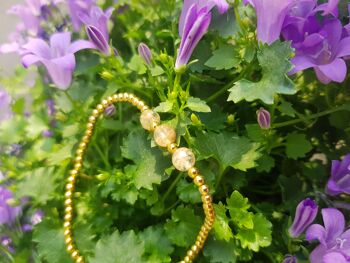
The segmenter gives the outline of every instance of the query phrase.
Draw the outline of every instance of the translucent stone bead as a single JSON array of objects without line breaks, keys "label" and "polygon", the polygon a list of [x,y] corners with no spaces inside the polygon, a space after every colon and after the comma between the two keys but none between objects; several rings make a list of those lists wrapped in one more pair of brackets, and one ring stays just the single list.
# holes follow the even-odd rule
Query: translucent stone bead
[{"label": "translucent stone bead", "polygon": [[161,126],[157,126],[154,132],[154,139],[157,145],[161,146],[162,147],[166,147],[170,144],[175,142],[176,140],[176,133],[174,129],[171,126],[167,125],[159,125]]},{"label": "translucent stone bead", "polygon": [[150,131],[154,129],[155,126],[159,125],[160,121],[160,117],[158,113],[152,110],[146,110],[142,112],[140,118],[140,122],[143,128]]},{"label": "translucent stone bead", "polygon": [[190,149],[183,147],[178,149],[174,152],[174,153],[172,157],[172,162],[175,168],[179,170],[180,171],[187,171],[194,166],[195,162],[195,157],[193,153]]}]

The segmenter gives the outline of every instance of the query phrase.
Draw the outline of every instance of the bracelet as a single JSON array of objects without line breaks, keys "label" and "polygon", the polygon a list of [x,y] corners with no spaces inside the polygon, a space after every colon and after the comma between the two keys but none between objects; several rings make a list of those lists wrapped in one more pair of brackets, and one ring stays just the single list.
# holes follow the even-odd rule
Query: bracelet
[{"label": "bracelet", "polygon": [[83,263],[84,259],[77,247],[75,243],[72,231],[73,209],[73,196],[76,180],[79,173],[82,168],[84,155],[94,129],[95,124],[98,119],[108,107],[117,102],[127,102],[137,107],[141,112],[140,121],[143,128],[153,133],[153,137],[156,144],[168,150],[172,155],[172,162],[175,168],[180,171],[185,172],[192,178],[196,186],[198,186],[202,201],[205,215],[205,220],[193,246],[188,251],[181,263],[186,262],[192,262],[203,247],[209,233],[213,226],[215,219],[215,214],[212,202],[212,198],[209,192],[209,188],[205,183],[205,179],[194,166],[195,164],[195,157],[193,153],[190,149],[183,147],[178,148],[176,141],[176,132],[171,126],[164,124],[160,124],[160,117],[158,113],[152,110],[141,100],[132,94],[128,93],[120,93],[110,96],[104,100],[93,110],[91,115],[88,120],[85,133],[78,147],[74,161],[74,168],[70,171],[70,175],[67,179],[64,206],[65,204],[64,217],[64,232],[66,248],[73,260],[77,263]]}]

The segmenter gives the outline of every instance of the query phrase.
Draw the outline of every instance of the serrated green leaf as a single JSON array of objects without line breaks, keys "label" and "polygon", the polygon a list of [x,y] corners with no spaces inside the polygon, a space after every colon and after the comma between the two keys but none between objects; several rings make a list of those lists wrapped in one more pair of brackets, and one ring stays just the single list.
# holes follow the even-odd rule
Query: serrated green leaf
[{"label": "serrated green leaf", "polygon": [[240,162],[232,166],[236,169],[240,169],[239,170],[245,171],[252,168],[256,167],[257,165],[256,161],[260,158],[261,154],[258,149],[259,149],[260,145],[257,143],[255,143],[251,145],[251,149],[249,151],[242,155]]},{"label": "serrated green leaf", "polygon": [[209,261],[205,261],[207,262],[216,263],[234,263],[237,261],[236,256],[236,251],[235,253],[236,248],[235,244],[231,241],[232,242],[227,242],[220,240],[209,239],[205,246],[204,251],[205,252],[203,252],[205,256]]},{"label": "serrated green leaf", "polygon": [[257,164],[256,170],[259,172],[270,172],[273,167],[275,166],[275,162],[273,158],[271,156],[264,154],[257,162],[258,166]]},{"label": "serrated green leaf", "polygon": [[272,240],[272,226],[271,222],[266,219],[262,214],[256,214],[253,218],[253,226],[255,226],[251,229],[240,229],[237,234],[236,236],[240,241],[243,248],[248,248],[253,251],[258,252],[261,246],[262,247],[266,247],[270,245]]},{"label": "serrated green leaf", "polygon": [[232,101],[236,103],[242,100],[251,101],[260,100],[267,104],[273,104],[275,94],[287,94],[291,95],[296,93],[295,84],[286,76],[292,67],[289,60],[293,53],[288,42],[275,41],[272,45],[264,45],[258,53],[258,57],[259,63],[262,69],[262,77],[260,81],[254,82],[244,79],[237,82],[234,85],[230,90],[228,101]]},{"label": "serrated green leaf", "polygon": [[111,235],[103,238],[98,241],[96,245],[95,251],[95,255],[90,259],[89,263],[116,263],[135,262],[139,263],[147,261],[142,258],[145,250],[145,246],[144,241],[140,240],[136,235],[133,230],[127,231],[120,234],[118,230]]},{"label": "serrated green leaf", "polygon": [[241,228],[251,229],[254,227],[253,220],[254,214],[248,211],[249,207],[250,209],[250,205],[248,199],[248,198],[243,197],[238,191],[234,191],[228,199],[227,197],[227,207],[230,213],[231,218],[233,222]]},{"label": "serrated green leaf", "polygon": [[162,102],[155,108],[154,109],[155,111],[160,112],[170,112],[172,110],[173,106],[173,102],[169,101],[164,101],[166,102]]},{"label": "serrated green leaf", "polygon": [[197,187],[192,183],[190,183],[185,180],[181,180],[177,185],[176,187],[176,191],[180,199],[185,202],[188,203],[196,204],[201,202],[201,197]]},{"label": "serrated green leaf", "polygon": [[288,135],[286,139],[286,151],[287,157],[294,159],[296,159],[304,157],[312,148],[312,147],[311,143],[307,140],[305,134],[292,133]]},{"label": "serrated green leaf", "polygon": [[206,104],[206,102],[198,98],[190,97],[187,100],[187,104],[186,106],[190,109],[195,112],[211,112],[211,111],[210,107]]},{"label": "serrated green leaf", "polygon": [[144,63],[143,59],[138,55],[134,55],[131,59],[129,63],[128,64],[128,68],[129,68],[134,71],[141,75],[146,73],[147,69],[147,68]]},{"label": "serrated green leaf", "polygon": [[141,239],[145,244],[145,255],[147,258],[147,262],[158,263],[167,263],[172,261],[170,255],[174,249],[171,244],[170,240],[165,235],[163,227],[159,226],[153,226],[146,229],[139,235]]},{"label": "serrated green leaf", "polygon": [[167,221],[164,227],[167,235],[170,240],[176,245],[182,247],[187,247],[193,244],[199,231],[202,221],[199,216],[196,216],[191,208],[182,206],[178,206],[175,210],[172,210],[172,215],[171,219]]},{"label": "serrated green leaf", "polygon": [[239,59],[235,57],[235,47],[231,45],[223,45],[213,52],[213,56],[204,64],[209,67],[214,68],[217,70],[228,69],[230,69],[238,65],[240,61],[239,60]]},{"label": "serrated green leaf", "polygon": [[216,217],[214,225],[214,233],[216,238],[220,240],[224,240],[228,242],[232,237],[233,239],[233,234],[231,229],[229,225],[229,219],[226,214],[226,208],[220,201],[219,204],[214,204],[215,213]]},{"label": "serrated green leaf", "polygon": [[295,117],[295,111],[291,103],[283,100],[279,106],[277,108],[280,112],[286,115],[291,117]]},{"label": "serrated green leaf", "polygon": [[153,189],[153,184],[160,184],[166,168],[170,166],[170,160],[164,157],[161,151],[157,148],[151,148],[151,143],[147,139],[147,134],[143,131],[139,130],[129,134],[122,147],[122,153],[123,157],[132,160],[135,164],[133,165],[135,169],[130,169],[127,171],[130,175],[130,177],[137,189],[144,188],[151,190]]},{"label": "serrated green leaf", "polygon": [[217,160],[222,170],[225,170],[227,167],[236,165],[242,160],[242,156],[250,150],[252,146],[248,139],[244,137],[239,137],[233,133],[223,132],[218,134],[210,132],[206,133],[207,134],[202,133],[198,134],[194,144],[195,148],[198,153],[199,159],[206,159],[211,157]]}]

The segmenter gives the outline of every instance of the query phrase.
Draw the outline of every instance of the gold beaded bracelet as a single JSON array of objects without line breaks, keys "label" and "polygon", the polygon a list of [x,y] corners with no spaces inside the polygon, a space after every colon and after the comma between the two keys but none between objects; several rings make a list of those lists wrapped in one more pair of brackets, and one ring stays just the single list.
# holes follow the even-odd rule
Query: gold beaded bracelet
[{"label": "gold beaded bracelet", "polygon": [[188,251],[181,263],[186,262],[192,262],[203,247],[209,233],[213,226],[215,218],[211,195],[209,193],[209,189],[205,182],[204,176],[200,175],[198,169],[194,167],[195,161],[195,157],[193,153],[190,149],[183,147],[179,148],[176,144],[176,132],[171,126],[160,124],[160,116],[156,112],[152,110],[141,100],[132,94],[126,93],[119,93],[109,97],[101,102],[93,111],[88,121],[85,133],[78,147],[74,161],[74,167],[71,171],[66,183],[64,219],[64,232],[66,247],[73,260],[77,263],[83,263],[84,259],[77,247],[74,241],[74,237],[72,231],[73,209],[73,194],[77,177],[82,168],[84,155],[94,129],[95,124],[98,119],[108,107],[117,102],[128,102],[137,107],[141,112],[140,121],[143,128],[153,133],[154,140],[159,146],[167,149],[172,155],[172,162],[175,168],[180,171],[185,172],[192,178],[196,186],[198,186],[202,201],[205,214],[205,220],[193,246]]}]

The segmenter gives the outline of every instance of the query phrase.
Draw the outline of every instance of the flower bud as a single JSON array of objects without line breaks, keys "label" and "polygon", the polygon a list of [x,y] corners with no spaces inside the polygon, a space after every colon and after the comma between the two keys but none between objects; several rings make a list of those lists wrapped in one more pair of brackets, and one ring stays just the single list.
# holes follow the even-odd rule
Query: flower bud
[{"label": "flower bud", "polygon": [[107,117],[111,117],[115,114],[116,110],[115,106],[113,104],[109,106],[108,106],[104,112],[104,115]]},{"label": "flower bud", "polygon": [[291,227],[289,228],[289,232],[290,236],[295,238],[301,235],[305,230],[314,220],[317,215],[318,209],[318,207],[315,201],[309,198],[307,198],[299,203],[296,209],[296,211],[293,223]]},{"label": "flower bud", "polygon": [[108,42],[103,34],[97,27],[90,25],[86,27],[86,31],[88,36],[90,40],[96,47],[99,50],[103,53],[107,55],[111,54],[110,53],[110,48]]},{"label": "flower bud", "polygon": [[271,122],[270,113],[266,110],[263,108],[261,108],[256,112],[257,116],[257,120],[259,125],[261,129],[269,129],[271,124]]},{"label": "flower bud", "polygon": [[140,43],[138,47],[138,52],[141,57],[147,65],[151,65],[152,55],[151,51],[148,46],[144,43]]},{"label": "flower bud", "polygon": [[297,258],[295,256],[291,255],[286,255],[283,261],[281,262],[284,263],[297,263]]}]

